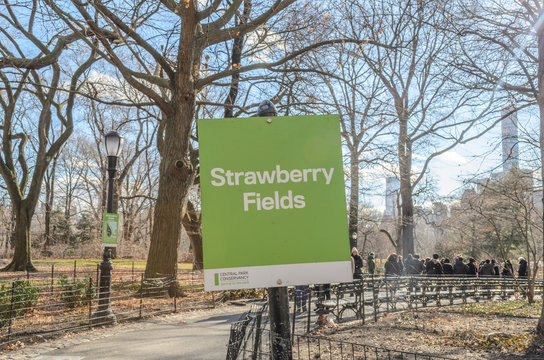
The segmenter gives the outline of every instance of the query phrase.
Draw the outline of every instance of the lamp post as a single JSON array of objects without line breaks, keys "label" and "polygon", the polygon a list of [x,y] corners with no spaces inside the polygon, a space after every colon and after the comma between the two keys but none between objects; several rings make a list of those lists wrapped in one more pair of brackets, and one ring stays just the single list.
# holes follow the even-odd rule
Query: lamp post
[{"label": "lamp post", "polygon": [[[288,288],[284,286],[272,287],[268,288],[269,304],[269,315],[271,332],[272,354],[271,360],[288,360],[292,359],[292,347],[289,322]],[[275,107],[271,101],[266,100],[261,102],[258,108],[257,116],[262,117],[274,117],[278,115]],[[272,123],[271,118],[266,121]]]},{"label": "lamp post", "polygon": [[[99,296],[98,309],[92,316],[92,324],[107,324],[116,322],[116,318],[111,309],[110,304],[111,275],[113,267],[111,260],[111,247],[104,245],[103,259],[100,265]],[[118,157],[120,153],[123,140],[119,133],[110,130],[105,136],[105,146],[107,157],[108,187],[106,209],[106,215],[113,214],[113,198]],[[117,229],[113,230],[117,233]]]}]

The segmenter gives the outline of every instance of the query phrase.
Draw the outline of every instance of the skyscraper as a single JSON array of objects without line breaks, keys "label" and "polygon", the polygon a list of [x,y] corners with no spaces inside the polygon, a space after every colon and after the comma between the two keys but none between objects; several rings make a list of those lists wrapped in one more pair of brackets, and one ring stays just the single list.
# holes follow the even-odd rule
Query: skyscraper
[{"label": "skyscraper", "polygon": [[[502,109],[503,119],[501,123],[502,135],[502,149],[503,171],[505,174],[510,168],[514,167],[519,168],[518,134],[517,113],[513,111],[513,106]],[[506,116],[509,112],[512,112],[510,115]]]},{"label": "skyscraper", "polygon": [[386,204],[384,213],[384,217],[390,219],[398,216],[397,200],[398,200],[400,188],[400,182],[398,178],[394,176],[390,176],[386,178]]}]

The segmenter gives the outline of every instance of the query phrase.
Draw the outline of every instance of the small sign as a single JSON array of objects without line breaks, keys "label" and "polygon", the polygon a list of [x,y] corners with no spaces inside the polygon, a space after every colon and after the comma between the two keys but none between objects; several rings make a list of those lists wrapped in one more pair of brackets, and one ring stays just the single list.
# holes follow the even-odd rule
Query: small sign
[{"label": "small sign", "polygon": [[104,213],[103,221],[102,242],[102,246],[107,247],[117,247],[118,232],[119,218],[119,214],[108,213]]},{"label": "small sign", "polygon": [[328,283],[352,280],[346,208],[345,189],[339,121],[337,115],[261,118],[211,119],[199,120],[199,132],[202,202],[204,273],[206,291]]}]

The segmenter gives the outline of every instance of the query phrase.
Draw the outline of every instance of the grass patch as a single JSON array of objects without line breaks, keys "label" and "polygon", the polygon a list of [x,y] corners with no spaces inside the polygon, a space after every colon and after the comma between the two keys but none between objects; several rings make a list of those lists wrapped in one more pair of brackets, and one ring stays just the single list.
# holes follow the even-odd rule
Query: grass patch
[{"label": "grass patch", "polygon": [[[100,263],[103,259],[38,259],[33,261],[34,266],[49,266],[53,265],[63,267],[73,267],[75,261],[77,267],[84,266],[95,266]],[[144,270],[146,266],[146,261],[142,260],[116,259],[112,260],[115,269],[123,268],[127,268],[132,269],[132,265],[134,262],[134,268],[140,270]],[[179,263],[178,266],[179,269],[188,270],[192,269],[192,263]]]},{"label": "grass patch", "polygon": [[448,309],[449,312],[455,312],[467,315],[488,316],[504,316],[527,317],[539,317],[542,307],[542,302],[538,301],[533,304],[529,304],[526,300],[510,300],[508,301],[490,302],[465,305]]}]

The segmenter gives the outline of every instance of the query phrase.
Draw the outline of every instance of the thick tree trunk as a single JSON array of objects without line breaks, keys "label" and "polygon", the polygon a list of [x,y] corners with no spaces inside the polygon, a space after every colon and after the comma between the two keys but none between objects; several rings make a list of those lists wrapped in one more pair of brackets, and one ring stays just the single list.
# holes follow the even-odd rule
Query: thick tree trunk
[{"label": "thick tree trunk", "polygon": [[33,210],[29,209],[26,201],[23,201],[16,210],[16,217],[14,234],[15,240],[15,252],[12,261],[2,271],[36,271],[36,269],[33,265],[31,259],[31,233],[30,231],[31,221],[33,214]]},{"label": "thick tree trunk", "polygon": [[405,259],[408,254],[414,254],[414,240],[413,233],[414,229],[413,222],[413,206],[412,189],[411,176],[412,148],[407,133],[407,115],[402,111],[399,116],[399,130],[398,151],[400,182],[401,210],[402,242],[402,254]]},{"label": "thick tree trunk", "polygon": [[359,192],[359,171],[357,155],[355,151],[352,150],[350,160],[350,176],[351,180],[350,189],[349,217],[348,224],[348,233],[350,245],[350,249],[357,246],[358,222],[358,214]]},{"label": "thick tree trunk", "polygon": [[202,238],[201,217],[201,213],[197,212],[192,202],[188,201],[187,206],[187,210],[183,219],[183,225],[190,240],[191,247],[193,254],[193,270],[203,270],[203,251]]}]

